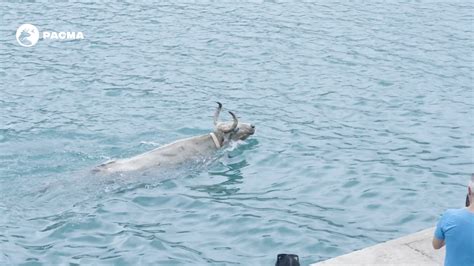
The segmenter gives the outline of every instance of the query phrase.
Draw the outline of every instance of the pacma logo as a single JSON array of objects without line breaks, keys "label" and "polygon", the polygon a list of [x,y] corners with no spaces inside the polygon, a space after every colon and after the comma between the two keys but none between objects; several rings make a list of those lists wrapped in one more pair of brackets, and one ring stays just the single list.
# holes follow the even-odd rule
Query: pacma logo
[{"label": "pacma logo", "polygon": [[[21,46],[28,47],[34,46],[38,42],[40,35],[40,33],[37,27],[31,24],[23,24],[17,29],[16,36],[17,41]],[[71,40],[84,39],[84,34],[81,32],[63,32],[47,31],[42,32],[42,39],[57,40]]]},{"label": "pacma logo", "polygon": [[79,39],[84,39],[84,36],[82,32],[52,32],[44,31],[42,34],[43,39],[62,39],[60,40],[66,39],[70,40]]}]

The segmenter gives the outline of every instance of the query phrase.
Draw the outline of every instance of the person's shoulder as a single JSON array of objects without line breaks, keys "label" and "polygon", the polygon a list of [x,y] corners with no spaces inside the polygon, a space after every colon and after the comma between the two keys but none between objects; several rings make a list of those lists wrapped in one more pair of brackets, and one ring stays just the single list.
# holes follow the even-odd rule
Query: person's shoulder
[{"label": "person's shoulder", "polygon": [[458,209],[446,209],[443,214],[443,216],[447,215],[451,215],[457,212]]},{"label": "person's shoulder", "polygon": [[448,209],[444,212],[443,216],[448,217],[455,217],[464,215],[466,211],[465,212],[465,208],[460,208],[456,209]]}]

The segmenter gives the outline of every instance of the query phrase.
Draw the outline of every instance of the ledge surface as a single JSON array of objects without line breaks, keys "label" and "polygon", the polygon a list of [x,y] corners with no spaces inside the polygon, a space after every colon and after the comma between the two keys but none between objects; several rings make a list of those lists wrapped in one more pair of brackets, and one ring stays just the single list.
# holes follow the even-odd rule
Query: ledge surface
[{"label": "ledge surface", "polygon": [[372,246],[324,261],[313,264],[311,266],[349,265],[424,265],[443,265],[444,262],[445,248],[438,250],[434,250],[432,246],[432,239],[434,231],[434,227],[419,232]]}]

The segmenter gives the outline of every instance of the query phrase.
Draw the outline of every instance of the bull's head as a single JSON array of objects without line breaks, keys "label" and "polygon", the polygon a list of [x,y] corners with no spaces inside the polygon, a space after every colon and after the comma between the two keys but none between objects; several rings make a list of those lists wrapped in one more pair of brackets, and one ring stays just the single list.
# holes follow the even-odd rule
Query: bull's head
[{"label": "bull's head", "polygon": [[221,145],[225,145],[231,141],[240,140],[244,140],[255,133],[255,126],[252,124],[239,122],[235,114],[229,111],[233,119],[233,122],[219,122],[218,120],[220,112],[222,108],[222,103],[217,102],[218,106],[215,112],[214,117],[214,122],[215,128],[213,133],[214,133],[220,142]]}]

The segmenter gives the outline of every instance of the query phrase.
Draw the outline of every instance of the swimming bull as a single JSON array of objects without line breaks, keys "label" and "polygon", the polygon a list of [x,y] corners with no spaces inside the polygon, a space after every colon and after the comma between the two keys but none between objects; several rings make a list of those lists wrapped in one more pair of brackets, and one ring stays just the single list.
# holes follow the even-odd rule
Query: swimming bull
[{"label": "swimming bull", "polygon": [[255,133],[255,126],[252,124],[239,122],[235,114],[229,110],[229,112],[233,119],[233,122],[222,122],[218,121],[222,106],[221,102],[217,102],[218,106],[214,114],[214,130],[210,133],[179,140],[139,155],[126,159],[119,159],[106,162],[96,167],[93,171],[107,174],[133,171],[137,171],[160,167],[177,165],[189,161],[209,157],[214,152],[224,147],[232,141],[240,140],[244,140]]}]

